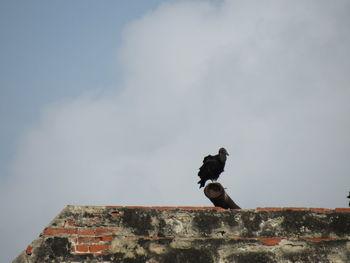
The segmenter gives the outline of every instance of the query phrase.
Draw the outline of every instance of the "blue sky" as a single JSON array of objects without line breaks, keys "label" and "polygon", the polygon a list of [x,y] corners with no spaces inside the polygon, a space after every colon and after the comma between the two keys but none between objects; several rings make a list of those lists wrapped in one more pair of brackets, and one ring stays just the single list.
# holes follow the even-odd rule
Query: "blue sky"
[{"label": "blue sky", "polygon": [[[350,103],[350,32],[350,5],[348,1],[239,1],[78,1],[1,1],[0,6],[1,57],[0,138],[0,210],[7,212],[0,218],[1,246],[5,251],[0,260],[6,262],[18,255],[66,205],[91,205],[206,206],[211,205],[197,185],[197,172],[204,155],[216,153],[221,146],[230,152],[224,172],[219,179],[235,202],[243,208],[254,208],[260,206],[345,207],[350,184]],[[21,238],[12,234],[15,227]]]},{"label": "blue sky", "polygon": [[[73,1],[42,1],[38,0],[26,1],[0,1],[0,76],[0,118],[1,122],[0,137],[0,181],[10,180],[9,171],[20,139],[40,117],[41,110],[52,103],[69,98],[74,98],[87,90],[94,90],[98,89],[100,93],[107,93],[116,87],[122,77],[118,72],[117,57],[117,51],[120,46],[123,28],[126,24],[152,10],[163,1],[159,0],[139,1],[134,0],[126,1]],[[2,263],[14,258],[15,254],[6,254],[2,252]]]},{"label": "blue sky", "polygon": [[122,76],[118,74],[117,63],[117,51],[120,45],[123,26],[127,23],[150,11],[163,1],[159,0],[141,1],[106,1],[102,3],[95,1],[0,1],[0,30],[1,34],[0,53],[2,63],[0,67],[1,106],[0,117],[2,121],[1,135],[0,168],[1,176],[6,176],[6,170],[15,150],[18,139],[31,124],[37,120],[41,109],[47,105],[61,99],[76,97],[86,90],[99,88],[102,93],[117,85]]}]

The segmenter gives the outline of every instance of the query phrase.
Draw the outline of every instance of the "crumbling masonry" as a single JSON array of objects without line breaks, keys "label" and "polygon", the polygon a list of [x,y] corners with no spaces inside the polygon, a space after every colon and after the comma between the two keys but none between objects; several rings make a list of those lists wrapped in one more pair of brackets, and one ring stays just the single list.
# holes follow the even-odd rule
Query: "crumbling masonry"
[{"label": "crumbling masonry", "polygon": [[191,263],[212,263],[235,262],[239,263],[260,262],[350,262],[350,208],[329,209],[307,208],[258,208],[254,210],[225,210],[220,208],[192,207],[156,207],[68,206],[45,228],[38,238],[31,243],[12,263],[41,263],[46,262],[75,263],[86,262],[103,263],[112,262],[135,263]]}]

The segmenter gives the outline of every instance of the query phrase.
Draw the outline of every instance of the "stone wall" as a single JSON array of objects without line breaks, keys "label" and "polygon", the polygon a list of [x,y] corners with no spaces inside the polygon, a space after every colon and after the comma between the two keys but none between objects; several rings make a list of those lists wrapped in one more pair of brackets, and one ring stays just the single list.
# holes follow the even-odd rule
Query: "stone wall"
[{"label": "stone wall", "polygon": [[254,210],[227,210],[211,207],[126,207],[68,206],[45,228],[38,238],[31,243],[12,263],[61,262],[72,263],[84,262],[105,263],[109,262],[142,263],[202,262],[213,263],[235,262],[239,263],[264,262],[350,262],[350,208],[331,209],[305,208],[258,208]]}]

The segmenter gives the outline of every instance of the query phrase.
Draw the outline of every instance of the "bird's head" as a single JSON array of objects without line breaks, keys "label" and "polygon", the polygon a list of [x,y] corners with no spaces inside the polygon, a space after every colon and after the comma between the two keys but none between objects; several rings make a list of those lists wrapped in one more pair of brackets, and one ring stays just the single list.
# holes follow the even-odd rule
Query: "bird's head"
[{"label": "bird's head", "polygon": [[223,147],[219,149],[219,154],[222,155],[227,156],[225,155],[229,156],[229,155],[225,148],[224,149]]}]

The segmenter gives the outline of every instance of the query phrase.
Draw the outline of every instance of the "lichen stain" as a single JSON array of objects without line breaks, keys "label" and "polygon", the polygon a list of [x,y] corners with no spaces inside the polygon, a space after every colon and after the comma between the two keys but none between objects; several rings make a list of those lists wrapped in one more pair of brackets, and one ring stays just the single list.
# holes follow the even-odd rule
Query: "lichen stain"
[{"label": "lichen stain", "polygon": [[159,244],[154,243],[150,243],[149,247],[149,251],[151,252],[159,255],[160,254],[164,254],[167,250],[166,246]]},{"label": "lichen stain", "polygon": [[135,258],[137,254],[138,255],[145,255],[145,249],[137,244],[137,240],[130,239],[119,237],[120,238],[115,238],[111,243],[110,247],[110,251],[113,253],[122,253],[124,256],[124,258]]}]

